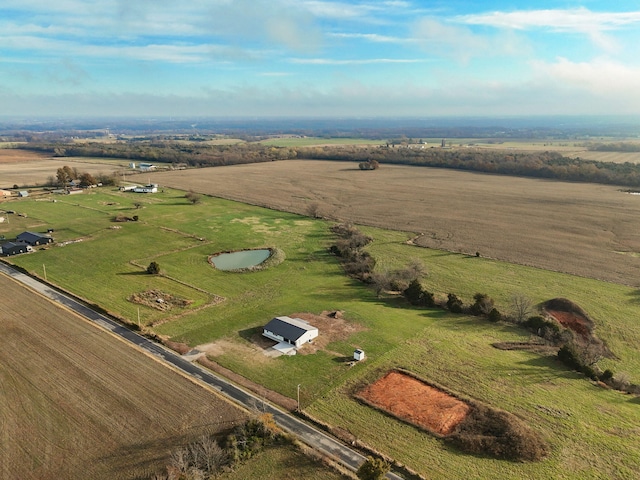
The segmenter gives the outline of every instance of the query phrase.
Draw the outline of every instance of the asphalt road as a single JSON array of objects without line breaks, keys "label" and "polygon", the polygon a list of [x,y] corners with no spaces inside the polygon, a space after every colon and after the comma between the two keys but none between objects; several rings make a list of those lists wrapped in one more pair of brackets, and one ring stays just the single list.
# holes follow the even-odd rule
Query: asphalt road
[{"label": "asphalt road", "polygon": [[[85,317],[101,327],[118,335],[174,367],[212,387],[233,401],[248,409],[260,408],[264,412],[272,414],[275,421],[284,430],[297,436],[301,441],[354,471],[365,461],[365,457],[332,437],[260,398],[232,384],[220,377],[187,360],[170,350],[124,327],[115,321],[97,312],[68,296],[53,289],[47,285],[0,262],[0,271],[41,294]],[[399,475],[388,473],[387,478],[395,480],[403,480]]]}]

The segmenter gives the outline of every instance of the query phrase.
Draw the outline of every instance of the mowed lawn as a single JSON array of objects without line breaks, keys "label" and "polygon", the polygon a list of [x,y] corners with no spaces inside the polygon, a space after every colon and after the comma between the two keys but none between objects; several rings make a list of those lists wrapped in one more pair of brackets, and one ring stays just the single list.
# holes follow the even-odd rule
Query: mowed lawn
[{"label": "mowed lawn", "polygon": [[[629,478],[640,463],[640,415],[636,398],[602,389],[560,365],[555,359],[525,352],[496,350],[490,344],[503,341],[527,341],[529,334],[518,328],[436,310],[410,308],[401,299],[391,296],[377,297],[372,289],[345,276],[335,258],[326,252],[333,239],[328,222],[204,196],[200,204],[190,206],[180,191],[168,189],[149,197],[103,189],[54,203],[27,199],[14,205],[29,215],[20,226],[56,227],[56,241],[83,240],[12,259],[40,277],[46,272],[49,280],[135,322],[139,310],[142,324],[156,324],[153,331],[190,345],[215,344],[212,358],[232,370],[295,399],[299,383],[301,406],[308,413],[352,433],[355,437],[431,478],[515,478]],[[468,303],[477,291],[493,296],[499,309],[506,311],[513,294],[525,294],[535,302],[565,296],[581,305],[596,320],[596,334],[607,343],[619,359],[603,361],[602,366],[640,382],[640,361],[636,347],[640,339],[636,318],[639,296],[631,287],[406,244],[411,234],[363,227],[375,240],[368,248],[381,270],[398,268],[417,257],[428,269],[425,286],[438,294],[455,293]],[[355,388],[374,380],[392,367],[402,367],[441,384],[463,396],[480,400],[518,415],[547,438],[553,451],[549,459],[537,464],[516,464],[460,454],[428,435],[356,402],[350,397]],[[331,343],[318,353],[270,359],[251,340],[271,317],[299,312],[319,313],[340,309],[348,322],[359,325],[357,332]],[[263,271],[247,273],[218,272],[207,263],[207,256],[218,251],[275,246],[287,255],[283,263]],[[194,300],[194,304],[174,312],[163,312],[127,301],[130,293],[155,288]],[[367,352],[367,360],[351,368],[345,361],[357,345]],[[158,262],[165,276],[151,276],[141,272],[150,261]],[[139,222],[113,223],[116,214],[139,215]],[[226,299],[216,306],[206,306],[212,293]]]}]

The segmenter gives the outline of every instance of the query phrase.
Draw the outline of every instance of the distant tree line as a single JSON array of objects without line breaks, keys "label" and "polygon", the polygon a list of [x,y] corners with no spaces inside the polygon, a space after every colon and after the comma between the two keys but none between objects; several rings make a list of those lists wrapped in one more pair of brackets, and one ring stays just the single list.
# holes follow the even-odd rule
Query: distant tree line
[{"label": "distant tree line", "polygon": [[298,157],[312,159],[363,162],[375,161],[381,164],[397,164],[435,167],[507,175],[555,179],[567,181],[587,182],[636,187],[640,186],[640,165],[629,163],[613,163],[565,157],[558,153],[550,151],[536,152],[511,152],[505,151],[467,148],[463,149],[425,148],[363,147],[326,147],[299,148]]},{"label": "distant tree line", "polygon": [[618,143],[600,143],[592,144],[588,145],[588,150],[592,151],[609,152],[620,152],[624,153],[633,152],[640,152],[640,143],[616,142]]},{"label": "distant tree line", "polygon": [[85,143],[31,143],[19,146],[19,148],[45,153],[58,157],[86,157],[117,158],[149,162],[186,165],[192,167],[199,167],[253,163],[288,159],[297,157],[297,151],[291,148],[267,146],[259,144],[213,145],[194,143],[181,143],[170,141],[136,142],[106,143],[93,142]]},{"label": "distant tree line", "polygon": [[[301,147],[296,148],[268,146],[256,143],[245,143],[233,145],[212,145],[204,143],[187,143],[158,139],[147,141],[133,141],[113,143],[28,143],[18,147],[61,157],[95,157],[114,158],[199,167],[254,163],[298,158],[357,162],[362,169],[375,169],[380,164],[396,164],[445,168],[505,175],[555,179],[566,181],[587,182],[634,187],[640,187],[640,165],[632,163],[615,163],[564,157],[559,153],[551,151],[535,152],[523,152],[465,148],[415,148],[387,146],[369,147],[349,146]],[[603,144],[593,148],[602,151],[640,151],[640,146],[633,144]]]}]

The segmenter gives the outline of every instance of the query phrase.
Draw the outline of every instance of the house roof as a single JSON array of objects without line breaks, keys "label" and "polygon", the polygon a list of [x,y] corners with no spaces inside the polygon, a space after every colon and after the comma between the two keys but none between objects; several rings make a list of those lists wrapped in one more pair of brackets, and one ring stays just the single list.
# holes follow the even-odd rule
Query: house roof
[{"label": "house roof", "polygon": [[274,317],[272,320],[265,325],[264,329],[279,335],[286,339],[294,341],[298,339],[308,331],[318,330],[307,322],[298,318],[291,318],[287,316]]},{"label": "house roof", "polygon": [[25,244],[23,243],[7,242],[5,242],[1,244],[2,251],[5,253],[10,250],[21,248],[19,249],[25,248]]},{"label": "house roof", "polygon": [[49,240],[52,238],[48,235],[46,235],[38,233],[26,231],[17,236],[17,239],[22,241],[31,242],[32,242],[44,239]]}]

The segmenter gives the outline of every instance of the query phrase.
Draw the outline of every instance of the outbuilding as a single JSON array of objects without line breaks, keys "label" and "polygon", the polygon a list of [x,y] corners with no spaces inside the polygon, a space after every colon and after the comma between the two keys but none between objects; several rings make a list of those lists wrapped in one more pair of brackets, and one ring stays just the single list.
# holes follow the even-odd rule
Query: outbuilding
[{"label": "outbuilding", "polygon": [[319,334],[318,329],[302,319],[296,318],[291,318],[287,316],[283,316],[274,318],[264,326],[263,332],[263,336],[279,342],[285,342],[298,348],[316,338]]},{"label": "outbuilding", "polygon": [[132,190],[136,193],[156,193],[158,190],[158,185],[156,184],[147,184],[149,185],[136,187]]},{"label": "outbuilding", "polygon": [[365,352],[361,349],[355,349],[354,352],[354,359],[355,361],[359,361],[364,360],[365,356]]},{"label": "outbuilding", "polygon": [[2,254],[6,256],[9,256],[33,251],[32,247],[24,243],[9,242],[5,242],[0,245],[0,249]]},{"label": "outbuilding", "polygon": [[33,232],[25,231],[16,237],[17,242],[24,243],[34,246],[43,245],[53,243],[53,239],[51,236],[43,234]]}]

